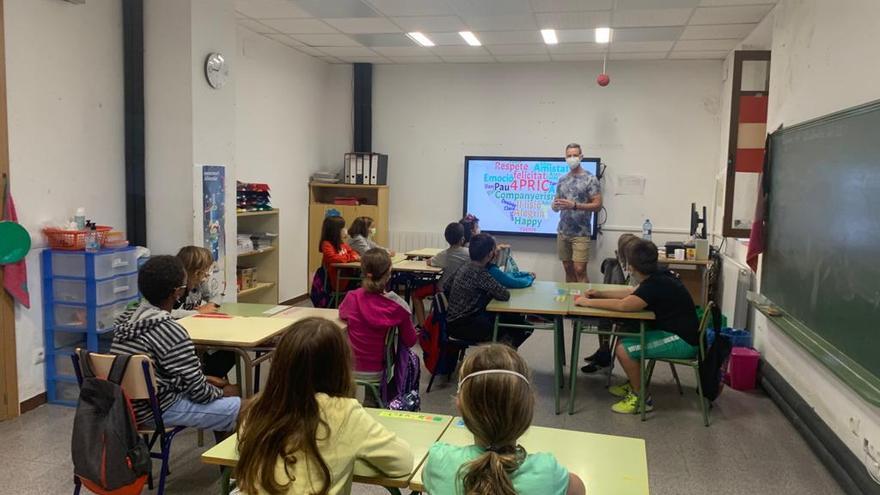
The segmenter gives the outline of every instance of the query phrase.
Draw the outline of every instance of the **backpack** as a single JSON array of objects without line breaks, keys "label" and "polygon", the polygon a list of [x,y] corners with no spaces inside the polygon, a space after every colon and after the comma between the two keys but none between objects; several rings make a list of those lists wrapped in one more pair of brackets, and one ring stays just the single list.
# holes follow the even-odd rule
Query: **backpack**
[{"label": "backpack", "polygon": [[330,287],[327,281],[327,276],[325,268],[321,265],[314,274],[310,291],[309,296],[312,303],[315,308],[330,308],[332,297]]},{"label": "backpack", "polygon": [[715,400],[720,394],[723,389],[723,376],[726,369],[732,346],[730,339],[726,336],[722,335],[720,329],[721,324],[720,309],[715,305],[712,310],[712,314],[715,330],[715,339],[708,348],[705,355],[701,361],[699,367],[700,381],[704,397],[711,402]]},{"label": "backpack", "polygon": [[150,451],[145,442],[138,434],[134,412],[129,398],[121,386],[130,355],[116,355],[106,379],[96,377],[92,369],[88,351],[80,350],[78,355],[82,378],[79,399],[75,415],[72,436],[72,457],[75,475],[88,490],[100,495],[133,495],[141,492],[151,470],[151,460]]},{"label": "backpack", "polygon": [[[399,341],[393,376],[390,382],[384,376],[381,394],[389,409],[405,411],[420,411],[419,387],[421,366],[417,355]],[[394,398],[388,402],[386,398],[390,396]]]},{"label": "backpack", "polygon": [[430,312],[419,332],[419,342],[422,349],[425,368],[434,375],[449,375],[454,371],[457,364],[459,352],[443,352],[449,345],[446,338],[446,304],[444,294],[437,293],[431,306]]}]

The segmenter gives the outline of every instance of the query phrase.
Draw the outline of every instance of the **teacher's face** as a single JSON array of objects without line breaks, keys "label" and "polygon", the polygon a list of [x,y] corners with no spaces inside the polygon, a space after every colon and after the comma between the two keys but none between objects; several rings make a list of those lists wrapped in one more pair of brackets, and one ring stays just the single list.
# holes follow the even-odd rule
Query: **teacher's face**
[{"label": "teacher's face", "polygon": [[579,158],[579,160],[582,156],[582,151],[578,148],[574,147],[576,148],[570,148],[566,149],[565,156],[567,158]]}]

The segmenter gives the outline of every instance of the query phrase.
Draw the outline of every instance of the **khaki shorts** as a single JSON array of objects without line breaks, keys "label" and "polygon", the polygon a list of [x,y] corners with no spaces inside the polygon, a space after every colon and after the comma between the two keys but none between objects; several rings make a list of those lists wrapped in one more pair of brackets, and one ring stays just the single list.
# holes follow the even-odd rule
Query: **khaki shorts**
[{"label": "khaki shorts", "polygon": [[581,263],[588,263],[590,244],[590,238],[586,236],[566,236],[558,233],[557,238],[557,250],[560,261],[571,261]]}]

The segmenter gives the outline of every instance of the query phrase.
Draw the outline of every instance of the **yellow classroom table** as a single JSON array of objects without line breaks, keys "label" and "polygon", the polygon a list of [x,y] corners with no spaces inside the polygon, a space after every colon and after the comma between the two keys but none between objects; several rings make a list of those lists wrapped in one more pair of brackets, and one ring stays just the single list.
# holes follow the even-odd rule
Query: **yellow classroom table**
[{"label": "yellow classroom table", "polygon": [[432,258],[438,255],[438,254],[444,250],[440,248],[423,248],[415,250],[409,251],[405,253],[406,258],[411,259],[425,259]]},{"label": "yellow classroom table", "polygon": [[[378,485],[390,488],[404,488],[408,486],[413,475],[422,465],[429,449],[440,437],[452,421],[452,416],[428,413],[406,412],[367,408],[367,412],[380,423],[409,444],[413,452],[414,461],[413,474],[400,478],[385,478],[367,463],[356,462],[354,470],[354,482]],[[233,435],[202,454],[201,459],[203,463],[221,466],[225,468],[234,468],[238,461],[237,436]],[[222,491],[224,495],[229,493],[229,477],[232,469],[224,469]]]},{"label": "yellow classroom table", "polygon": [[266,304],[244,303],[223,303],[219,308],[217,312],[234,316],[253,317],[271,317],[287,309],[291,308],[291,306]]},{"label": "yellow classroom table", "polygon": [[249,353],[258,349],[291,326],[297,321],[285,318],[249,317],[223,315],[196,315],[177,320],[187,331],[196,347],[205,350],[226,350],[235,352],[244,363],[244,366],[239,368],[244,372],[241,380],[243,397],[250,397],[254,390],[253,372],[255,367],[271,358],[271,351],[253,360]]},{"label": "yellow classroom table", "polygon": [[[568,413],[573,415],[575,402],[576,380],[578,368],[576,364],[579,357],[580,339],[582,333],[601,335],[608,335],[614,337],[636,337],[640,339],[641,348],[645,349],[645,340],[646,322],[655,320],[655,314],[649,311],[633,312],[621,312],[602,309],[578,306],[574,302],[578,295],[582,294],[590,289],[607,290],[631,288],[627,285],[568,283],[567,287],[572,296],[569,300],[568,316],[574,319],[572,340],[571,365],[570,373]],[[620,321],[639,321],[639,332],[629,332],[618,330],[613,326],[610,331],[600,330],[594,321],[599,318]],[[643,352],[639,361],[640,365],[641,386],[644,390],[646,379],[646,360]],[[646,416],[644,404],[646,394],[641,389],[639,393],[641,416],[641,420],[645,422]],[[609,378],[613,368],[609,367]]]},{"label": "yellow classroom table", "polygon": [[[586,486],[586,492],[590,495],[647,495],[649,491],[645,442],[641,439],[533,426],[518,440],[528,453],[548,452],[553,454],[561,465],[581,478]],[[440,438],[440,442],[462,446],[474,444],[473,436],[460,418],[456,417]],[[412,477],[409,486],[412,491],[425,491],[422,479],[423,464]]]},{"label": "yellow classroom table", "polygon": [[563,319],[567,314],[571,297],[568,292],[568,287],[563,283],[543,281],[535,281],[531,287],[520,289],[509,289],[511,298],[507,301],[491,300],[487,307],[488,311],[496,314],[493,338],[496,342],[499,328],[531,328],[540,329],[540,326],[504,323],[500,321],[503,314],[536,315],[550,319],[554,322],[551,327],[554,333],[554,372],[556,387],[554,387],[555,399],[555,413],[560,414],[560,390],[564,385],[563,372],[562,368],[565,364],[565,357]]},{"label": "yellow classroom table", "polygon": [[[391,269],[393,273],[406,273],[433,280],[438,279],[442,272],[442,269],[428,265],[426,260],[401,259],[393,262]],[[347,263],[335,263],[331,265],[337,269],[336,283],[334,287],[339,287],[342,280],[361,280],[360,272],[361,262],[349,262]],[[411,292],[414,287],[410,281],[406,283],[404,299],[408,301]],[[333,303],[336,307],[339,305],[342,294],[334,292]],[[354,272],[357,275],[342,275],[345,270]]]}]

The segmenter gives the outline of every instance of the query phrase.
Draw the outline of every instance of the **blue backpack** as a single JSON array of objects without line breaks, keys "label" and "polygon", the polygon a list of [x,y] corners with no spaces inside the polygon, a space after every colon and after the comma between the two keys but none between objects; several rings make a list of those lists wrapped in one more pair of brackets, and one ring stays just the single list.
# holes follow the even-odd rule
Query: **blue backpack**
[{"label": "blue backpack", "polygon": [[330,287],[327,281],[327,277],[325,268],[322,265],[314,274],[309,295],[312,303],[315,308],[330,308],[332,296]]}]

